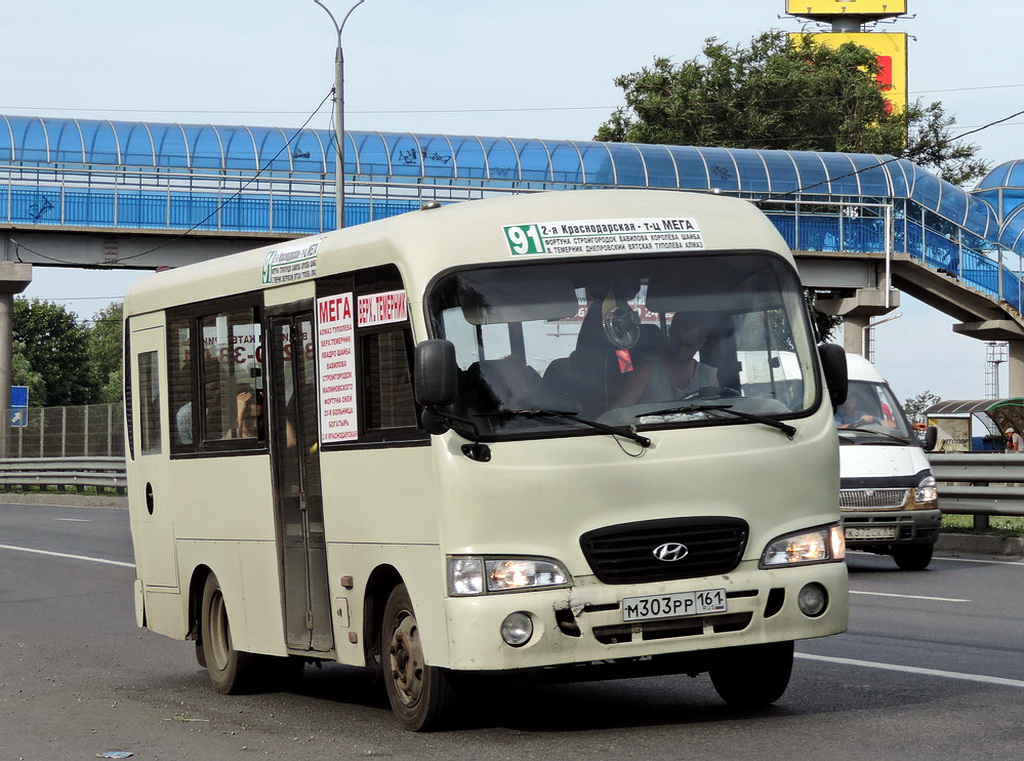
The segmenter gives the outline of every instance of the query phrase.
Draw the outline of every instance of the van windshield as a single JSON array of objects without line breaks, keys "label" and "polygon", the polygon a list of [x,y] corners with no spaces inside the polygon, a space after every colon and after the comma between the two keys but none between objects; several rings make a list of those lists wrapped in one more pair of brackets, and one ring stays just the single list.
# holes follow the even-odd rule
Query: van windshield
[{"label": "van windshield", "polygon": [[[608,425],[644,428],[716,425],[750,425],[749,415],[783,418],[801,414],[817,405],[820,391],[802,292],[792,267],[774,253],[745,253],[549,262],[459,270],[439,277],[426,297],[433,335],[453,342],[460,371],[460,392],[449,412],[472,422],[481,438],[591,433],[572,416]],[[542,409],[571,415],[528,414]]]},{"label": "van windshield", "polygon": [[847,401],[836,410],[835,418],[837,430],[851,434],[862,433],[869,437],[882,433],[905,440],[916,440],[901,408],[887,384],[869,381],[860,381],[850,380]]}]

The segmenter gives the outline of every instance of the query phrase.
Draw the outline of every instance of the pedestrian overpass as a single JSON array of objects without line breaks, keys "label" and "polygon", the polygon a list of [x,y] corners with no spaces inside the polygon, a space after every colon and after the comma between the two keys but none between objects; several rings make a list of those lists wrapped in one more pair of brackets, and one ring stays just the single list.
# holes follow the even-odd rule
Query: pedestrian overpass
[{"label": "pedestrian overpass", "polygon": [[[721,193],[758,202],[796,254],[805,284],[831,292],[818,305],[847,319],[847,348],[861,353],[871,318],[892,310],[903,291],[957,319],[956,331],[982,340],[1010,340],[1010,394],[1024,395],[1024,161],[1000,165],[971,192],[944,182],[909,161],[885,156],[361,131],[349,131],[345,148],[346,225],[353,225],[413,210],[428,202],[451,203],[510,193],[599,188],[651,188]],[[0,281],[7,264],[145,269],[179,265],[293,237],[333,230],[335,217],[334,134],[329,130],[113,121],[0,115]]]}]

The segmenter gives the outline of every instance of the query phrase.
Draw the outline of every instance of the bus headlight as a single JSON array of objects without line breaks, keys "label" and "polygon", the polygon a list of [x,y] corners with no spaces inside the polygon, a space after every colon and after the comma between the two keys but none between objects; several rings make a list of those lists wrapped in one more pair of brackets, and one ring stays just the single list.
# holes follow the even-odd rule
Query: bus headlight
[{"label": "bus headlight", "polygon": [[450,556],[447,561],[449,594],[453,596],[467,596],[498,592],[507,592],[569,586],[570,578],[566,570],[556,561],[542,558],[488,558],[469,556]]},{"label": "bus headlight", "polygon": [[778,537],[768,544],[761,559],[760,568],[766,568],[845,560],[845,538],[840,524],[831,525]]},{"label": "bus headlight", "polygon": [[913,500],[911,505],[911,509],[930,509],[935,507],[937,502],[938,496],[935,478],[929,474],[923,478],[914,491]]}]

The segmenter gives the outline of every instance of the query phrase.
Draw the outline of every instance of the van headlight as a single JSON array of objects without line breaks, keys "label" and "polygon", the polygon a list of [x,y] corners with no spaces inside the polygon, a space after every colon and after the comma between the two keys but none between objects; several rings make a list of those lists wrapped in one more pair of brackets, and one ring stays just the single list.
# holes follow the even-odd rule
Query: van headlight
[{"label": "van headlight", "polygon": [[936,480],[933,476],[929,474],[923,478],[915,489],[913,495],[913,500],[910,509],[931,509],[936,507],[938,496]]},{"label": "van headlight", "polygon": [[767,546],[760,561],[760,568],[785,567],[806,564],[841,561],[845,559],[845,539],[840,523],[827,526],[785,535],[772,540]]},{"label": "van headlight", "polygon": [[447,560],[448,590],[451,596],[468,596],[499,592],[524,591],[545,588],[567,587],[572,583],[566,570],[556,561],[543,558],[487,558],[475,556],[449,556]]}]

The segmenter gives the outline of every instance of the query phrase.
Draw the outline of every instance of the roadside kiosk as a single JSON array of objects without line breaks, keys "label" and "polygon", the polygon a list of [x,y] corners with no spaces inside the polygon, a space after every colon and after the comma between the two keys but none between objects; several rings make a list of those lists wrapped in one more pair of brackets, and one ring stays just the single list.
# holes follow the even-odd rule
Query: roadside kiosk
[{"label": "roadside kiosk", "polygon": [[1007,451],[1007,430],[1024,435],[1024,397],[996,399],[952,400],[939,402],[923,410],[927,423],[926,450],[937,452],[986,452]]}]

